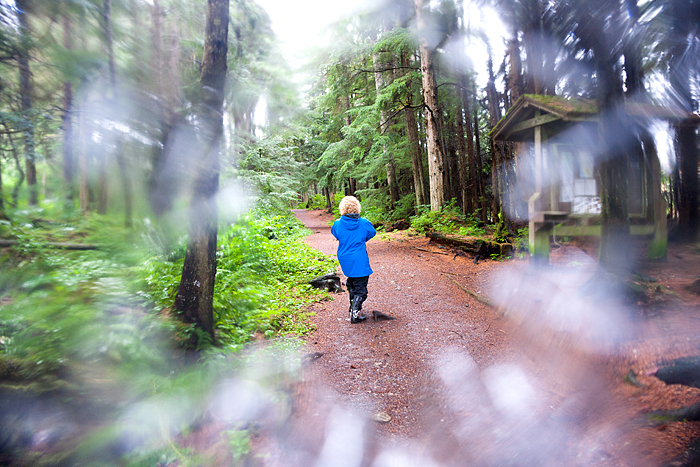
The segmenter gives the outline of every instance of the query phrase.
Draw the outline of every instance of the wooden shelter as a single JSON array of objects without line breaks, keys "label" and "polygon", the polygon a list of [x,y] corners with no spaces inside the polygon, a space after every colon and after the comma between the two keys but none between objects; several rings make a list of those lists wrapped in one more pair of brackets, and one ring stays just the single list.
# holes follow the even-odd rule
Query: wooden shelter
[{"label": "wooden shelter", "polygon": [[[532,165],[533,179],[527,186],[530,254],[533,264],[547,264],[549,259],[549,240],[552,233],[562,236],[599,236],[601,232],[600,220],[601,204],[596,161],[600,159],[598,129],[598,109],[594,101],[539,95],[522,95],[490,133],[494,141],[532,143],[527,152],[535,156]],[[632,235],[650,235],[649,253],[651,257],[665,257],[667,236],[666,204],[660,189],[660,166],[656,151],[648,151],[630,156],[629,197],[629,216]],[[630,119],[661,119],[676,123],[698,124],[698,115],[647,104],[627,103],[624,110]],[[524,154],[516,154],[519,159]]]}]

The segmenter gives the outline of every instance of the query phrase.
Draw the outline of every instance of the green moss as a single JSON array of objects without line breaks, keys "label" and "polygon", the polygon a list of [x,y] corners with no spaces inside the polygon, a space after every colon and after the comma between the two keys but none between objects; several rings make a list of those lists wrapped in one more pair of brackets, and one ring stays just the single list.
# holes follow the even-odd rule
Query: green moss
[{"label": "green moss", "polygon": [[536,102],[545,107],[551,108],[565,114],[597,114],[597,106],[594,101],[578,99],[573,99],[560,96],[556,96],[532,94],[526,94],[520,98]]}]

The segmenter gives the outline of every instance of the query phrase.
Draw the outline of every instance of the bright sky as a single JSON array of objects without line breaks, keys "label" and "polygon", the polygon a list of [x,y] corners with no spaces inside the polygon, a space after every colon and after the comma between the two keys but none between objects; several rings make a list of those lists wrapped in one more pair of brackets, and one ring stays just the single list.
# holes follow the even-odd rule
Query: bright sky
[{"label": "bright sky", "polygon": [[345,1],[325,0],[255,0],[270,14],[273,29],[282,43],[283,50],[292,65],[304,49],[311,46],[325,46],[325,40],[321,35],[322,29],[333,22],[345,17],[369,4],[369,0],[349,0]]},{"label": "bright sky", "polygon": [[[282,43],[283,50],[292,67],[300,63],[301,54],[308,46],[326,46],[326,40],[321,33],[324,27],[353,13],[377,6],[378,0],[294,0],[255,0],[270,14],[273,29]],[[505,31],[497,15],[491,10],[480,10],[467,1],[464,6],[471,27],[480,27],[486,31],[490,38],[494,56],[494,66],[497,70],[503,58],[504,49],[501,31]],[[481,71],[478,82],[479,86],[486,86],[486,77],[484,71],[487,57],[485,45],[479,40],[473,40],[466,52],[470,55],[477,71]]]}]

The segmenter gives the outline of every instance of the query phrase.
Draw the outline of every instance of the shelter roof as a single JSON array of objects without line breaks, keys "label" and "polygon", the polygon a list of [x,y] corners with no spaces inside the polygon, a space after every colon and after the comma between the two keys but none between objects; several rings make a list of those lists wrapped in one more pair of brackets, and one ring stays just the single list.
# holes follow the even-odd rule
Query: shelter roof
[{"label": "shelter roof", "polygon": [[[527,94],[520,97],[493,129],[490,136],[496,141],[534,141],[534,128],[542,125],[550,136],[559,133],[575,122],[586,122],[597,123],[598,115],[598,110],[596,102],[592,100],[568,98],[560,96],[554,96]],[[625,106],[625,112],[631,117],[659,119],[674,121],[681,121],[696,125],[700,124],[700,116],[683,110],[643,103],[627,102]]]}]

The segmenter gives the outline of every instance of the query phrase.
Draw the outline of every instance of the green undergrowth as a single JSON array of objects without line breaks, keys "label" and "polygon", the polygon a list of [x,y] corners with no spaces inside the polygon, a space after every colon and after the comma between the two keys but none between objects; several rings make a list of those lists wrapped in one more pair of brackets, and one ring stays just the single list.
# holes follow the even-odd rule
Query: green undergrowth
[{"label": "green undergrowth", "polygon": [[[218,344],[189,353],[182,345],[194,330],[180,323],[170,308],[178,286],[186,242],[163,240],[158,227],[145,220],[126,230],[120,220],[108,216],[56,215],[41,209],[10,213],[9,220],[0,221],[0,238],[18,243],[0,250],[0,392],[3,397],[57,400],[64,411],[83,414],[89,421],[84,429],[48,453],[24,453],[20,465],[210,465],[211,459],[200,460],[202,454],[185,447],[184,440],[206,408],[206,397],[221,378],[239,374],[245,368],[260,368],[259,354],[274,368],[261,373],[255,383],[272,389],[299,369],[298,337],[312,330],[305,308],[312,302],[329,298],[327,293],[311,289],[307,282],[313,277],[336,270],[337,260],[306,247],[302,238],[310,232],[288,213],[253,210],[232,225],[220,227],[215,299]],[[249,434],[246,427],[229,426],[221,438],[236,463],[247,455]],[[49,243],[79,243],[97,245],[97,250],[79,251],[57,249]],[[104,461],[125,439],[139,440],[128,452]],[[273,338],[265,347],[245,345],[262,337]],[[7,428],[21,436],[23,424]],[[96,464],[86,461],[92,457],[102,459]]]},{"label": "green undergrowth", "polygon": [[[215,286],[214,306],[218,337],[223,345],[236,349],[258,334],[268,337],[295,335],[299,337],[312,329],[304,310],[309,304],[328,297],[327,293],[313,289],[306,283],[313,277],[335,271],[337,266],[336,260],[306,246],[301,239],[311,232],[289,214],[253,211],[220,233],[217,255],[217,274]],[[172,305],[178,285],[184,259],[184,243],[179,251],[165,259],[161,256],[150,257],[144,264],[139,273],[144,279],[143,288],[137,293],[153,302],[158,309],[166,309]]]},{"label": "green undergrowth", "polygon": [[471,216],[465,216],[461,213],[460,209],[452,203],[442,207],[439,211],[431,211],[429,206],[421,206],[419,214],[410,218],[412,227],[418,232],[423,234],[434,231],[436,232],[466,236],[470,236],[481,237],[486,235],[486,231],[481,223]]}]

